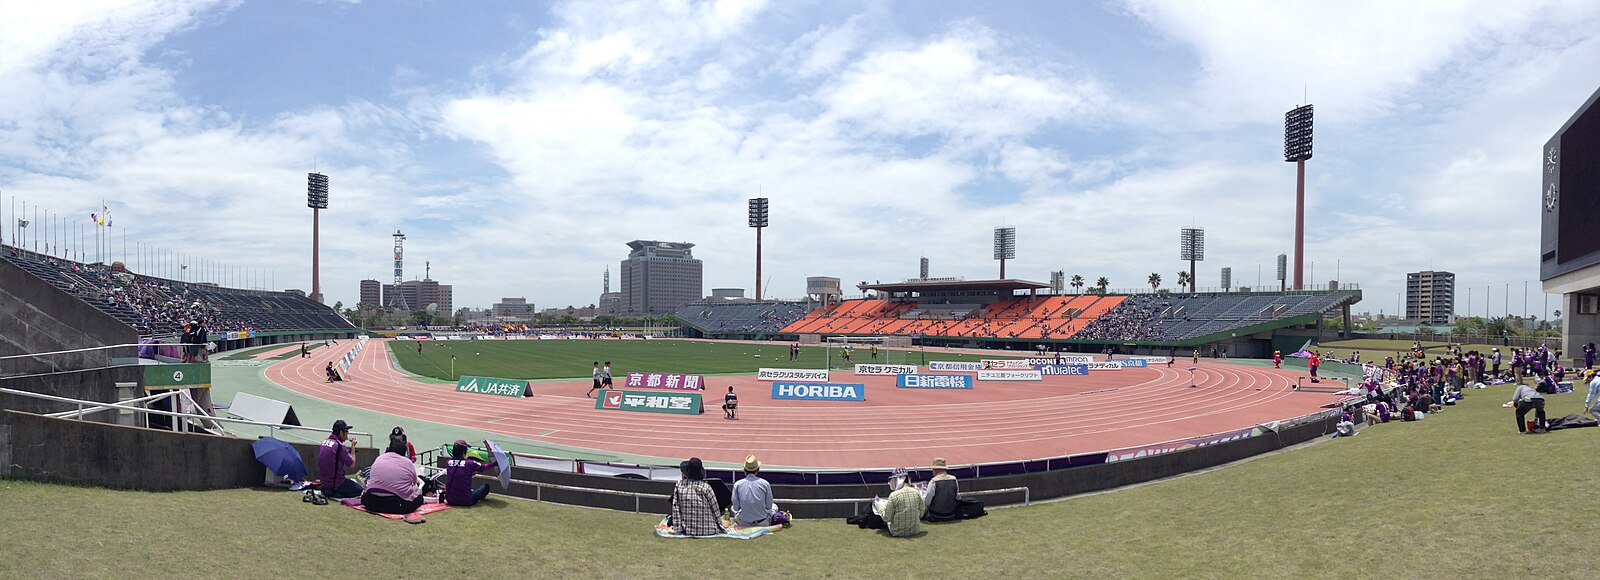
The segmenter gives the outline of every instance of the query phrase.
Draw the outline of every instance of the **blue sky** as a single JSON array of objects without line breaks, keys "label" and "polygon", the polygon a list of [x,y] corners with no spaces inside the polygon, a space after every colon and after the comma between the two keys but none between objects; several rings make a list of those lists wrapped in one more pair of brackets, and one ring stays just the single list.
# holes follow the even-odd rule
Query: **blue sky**
[{"label": "blue sky", "polygon": [[[1214,286],[1224,265],[1245,285],[1292,248],[1294,166],[1281,161],[1282,115],[1306,97],[1317,106],[1316,156],[1308,165],[1308,259],[1320,284],[1337,277],[1368,290],[1362,310],[1392,312],[1406,272],[1431,268],[1457,272],[1462,312],[1483,313],[1487,287],[1491,314],[1503,314],[1504,285],[1537,279],[1538,149],[1600,82],[1600,6],[1593,2],[847,2],[277,2],[85,0],[0,6],[0,213],[16,198],[82,222],[104,200],[133,245],[150,245],[255,272],[276,287],[309,288],[310,223],[302,180],[313,165],[332,176],[332,207],[323,216],[323,284],[330,301],[355,302],[358,279],[389,277],[390,232],[408,233],[408,279],[431,261],[434,279],[455,284],[457,306],[485,307],[503,296],[524,296],[541,307],[591,304],[631,239],[690,241],[706,264],[706,288],[753,286],[753,235],[744,225],[744,200],[759,191],[773,199],[772,226],[764,235],[768,295],[799,298],[807,275],[833,275],[850,282],[911,277],[925,254],[938,276],[993,277],[988,236],[998,224],[1018,227],[1019,255],[1007,274],[1044,281],[1056,268],[1131,289],[1155,271],[1174,285],[1179,227],[1208,228],[1200,284]],[[1511,313],[1522,314],[1521,288],[1512,288]],[[1544,307],[1535,282],[1529,311]]]}]

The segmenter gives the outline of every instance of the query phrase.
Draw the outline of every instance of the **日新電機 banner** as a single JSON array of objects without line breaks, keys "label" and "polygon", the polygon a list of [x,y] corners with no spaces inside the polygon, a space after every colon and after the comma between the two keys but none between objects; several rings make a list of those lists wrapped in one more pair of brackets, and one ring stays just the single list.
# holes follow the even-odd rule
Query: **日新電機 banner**
[{"label": "\u65e5\u65b0\u96fb\u6a5f banner", "polygon": [[940,374],[904,374],[897,376],[897,388],[943,389],[973,389],[973,383],[972,375]]}]

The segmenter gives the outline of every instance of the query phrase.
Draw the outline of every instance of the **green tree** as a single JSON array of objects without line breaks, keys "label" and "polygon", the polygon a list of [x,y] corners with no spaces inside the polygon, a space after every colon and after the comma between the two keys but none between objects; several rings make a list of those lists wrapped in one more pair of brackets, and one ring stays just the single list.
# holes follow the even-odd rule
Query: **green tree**
[{"label": "green tree", "polygon": [[1162,279],[1161,275],[1158,273],[1151,273],[1147,279],[1147,283],[1152,286],[1152,291],[1155,291],[1161,285]]},{"label": "green tree", "polygon": [[1179,271],[1177,278],[1177,284],[1181,290],[1185,287],[1189,287],[1189,291],[1193,292],[1192,281],[1188,272],[1184,271]]},{"label": "green tree", "polygon": [[1103,295],[1107,292],[1109,282],[1107,277],[1102,276],[1097,279],[1097,285],[1099,289],[1099,293]]},{"label": "green tree", "polygon": [[1084,278],[1080,275],[1075,274],[1071,278],[1070,285],[1074,288],[1076,293],[1081,293],[1081,289],[1085,284]]}]

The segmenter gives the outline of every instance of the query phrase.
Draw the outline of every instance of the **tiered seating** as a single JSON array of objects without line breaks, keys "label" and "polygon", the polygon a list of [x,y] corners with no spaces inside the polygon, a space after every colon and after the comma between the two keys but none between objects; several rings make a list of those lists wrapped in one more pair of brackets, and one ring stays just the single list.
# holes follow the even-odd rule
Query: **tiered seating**
[{"label": "tiered seating", "polygon": [[801,319],[810,309],[807,305],[798,303],[729,303],[706,305],[690,305],[682,308],[675,314],[681,322],[707,335],[745,335],[774,334]]},{"label": "tiered seating", "polygon": [[847,301],[828,309],[813,312],[784,328],[785,333],[847,334],[856,335],[921,335],[945,337],[1006,338],[1054,340],[1125,341],[1171,342],[1196,338],[1328,310],[1352,296],[1343,292],[1321,294],[1291,295],[1100,296],[1096,295],[1020,297],[974,308],[868,299]]},{"label": "tiered seating", "polygon": [[353,326],[329,308],[297,294],[243,290],[184,283],[125,272],[115,272],[104,266],[82,264],[7,247],[0,251],[0,256],[45,281],[131,326],[142,336],[169,336],[179,333],[187,320],[201,319],[211,332],[242,330],[354,330]]}]

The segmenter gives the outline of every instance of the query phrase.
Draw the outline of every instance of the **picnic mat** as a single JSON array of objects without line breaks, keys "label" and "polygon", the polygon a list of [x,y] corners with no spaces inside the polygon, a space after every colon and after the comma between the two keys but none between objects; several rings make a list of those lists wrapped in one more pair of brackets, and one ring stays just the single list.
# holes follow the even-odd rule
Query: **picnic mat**
[{"label": "picnic mat", "polygon": [[[366,513],[370,513],[393,520],[402,520],[406,516],[402,515],[377,513],[369,512],[361,503],[360,498],[350,498],[348,499],[338,500],[341,504]],[[421,515],[426,515],[449,509],[454,506],[444,503],[437,503],[430,500],[418,508],[414,513]]]},{"label": "picnic mat", "polygon": [[670,538],[721,538],[750,539],[770,534],[782,529],[782,525],[764,526],[754,526],[732,525],[731,520],[724,518],[722,523],[727,532],[713,536],[690,536],[673,533],[667,522],[667,517],[663,518],[654,528],[657,536]]}]

